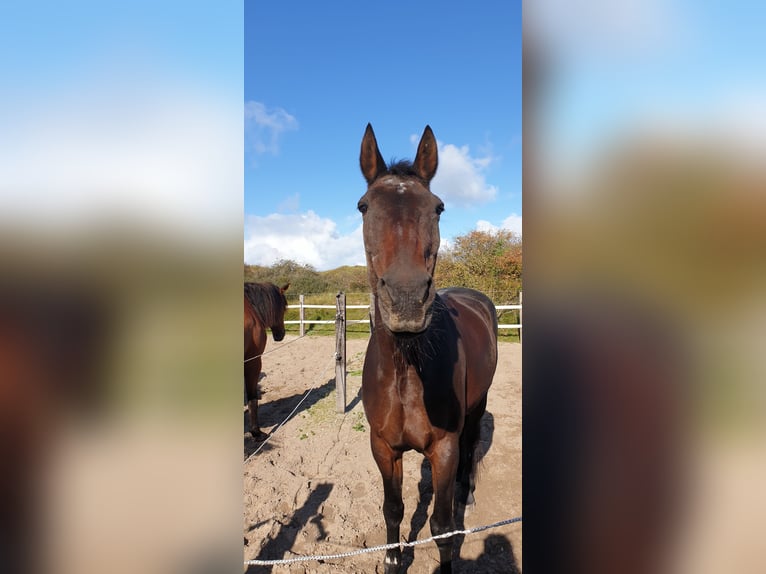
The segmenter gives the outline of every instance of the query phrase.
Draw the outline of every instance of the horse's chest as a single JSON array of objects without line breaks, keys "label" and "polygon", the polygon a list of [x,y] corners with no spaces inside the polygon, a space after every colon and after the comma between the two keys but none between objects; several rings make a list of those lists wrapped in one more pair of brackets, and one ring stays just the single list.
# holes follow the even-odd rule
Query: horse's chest
[{"label": "horse's chest", "polygon": [[433,439],[433,428],[430,423],[424,399],[423,385],[413,368],[396,375],[394,388],[389,396],[390,402],[390,416],[383,430],[392,446],[415,449],[421,451],[426,449]]}]

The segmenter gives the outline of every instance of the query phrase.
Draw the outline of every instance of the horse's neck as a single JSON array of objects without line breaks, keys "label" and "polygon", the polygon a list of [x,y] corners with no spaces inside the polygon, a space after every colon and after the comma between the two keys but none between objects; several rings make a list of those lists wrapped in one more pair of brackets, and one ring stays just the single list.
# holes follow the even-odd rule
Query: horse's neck
[{"label": "horse's neck", "polygon": [[374,312],[374,320],[373,327],[375,335],[374,340],[379,352],[380,356],[385,357],[389,356],[393,358],[396,370],[403,372],[412,367],[419,369],[419,360],[416,352],[407,352],[397,340],[395,335],[388,330],[382,322],[380,313],[376,301]]}]

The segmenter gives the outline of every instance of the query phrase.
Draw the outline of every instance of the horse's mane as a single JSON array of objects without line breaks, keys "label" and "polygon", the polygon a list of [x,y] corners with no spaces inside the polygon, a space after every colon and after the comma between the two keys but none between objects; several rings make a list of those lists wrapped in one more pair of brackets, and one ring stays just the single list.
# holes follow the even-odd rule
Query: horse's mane
[{"label": "horse's mane", "polygon": [[246,282],[244,285],[244,294],[251,306],[253,310],[263,324],[269,326],[277,322],[277,314],[284,305],[282,295],[279,288],[275,285],[271,283],[260,283]]}]

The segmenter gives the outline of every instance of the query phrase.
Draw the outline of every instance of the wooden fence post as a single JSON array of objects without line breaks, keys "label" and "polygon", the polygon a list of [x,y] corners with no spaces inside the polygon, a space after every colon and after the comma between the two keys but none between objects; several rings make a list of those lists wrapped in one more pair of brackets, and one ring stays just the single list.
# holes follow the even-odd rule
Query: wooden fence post
[{"label": "wooden fence post", "polygon": [[336,338],[335,369],[336,391],[336,413],[344,413],[346,408],[346,322],[345,318],[346,306],[346,298],[345,293],[339,292],[336,296],[336,317],[335,326]]},{"label": "wooden fence post", "polygon": [[522,339],[523,323],[522,319],[523,305],[523,292],[519,290],[519,307],[520,305],[519,314],[519,343],[522,343]]},{"label": "wooden fence post", "polygon": [[299,310],[300,332],[300,336],[304,336],[305,332],[304,315],[304,295],[300,293],[299,299],[299,303],[300,307]]}]

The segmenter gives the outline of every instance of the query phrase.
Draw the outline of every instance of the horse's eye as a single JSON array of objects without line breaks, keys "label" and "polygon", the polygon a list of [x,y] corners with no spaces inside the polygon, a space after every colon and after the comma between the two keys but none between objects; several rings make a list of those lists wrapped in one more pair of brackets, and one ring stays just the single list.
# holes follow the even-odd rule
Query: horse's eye
[{"label": "horse's eye", "polygon": [[367,203],[359,201],[357,208],[362,214],[365,214],[367,211],[368,207]]},{"label": "horse's eye", "polygon": [[441,203],[436,207],[435,211],[437,215],[440,215],[445,209],[445,207],[443,203]]}]

